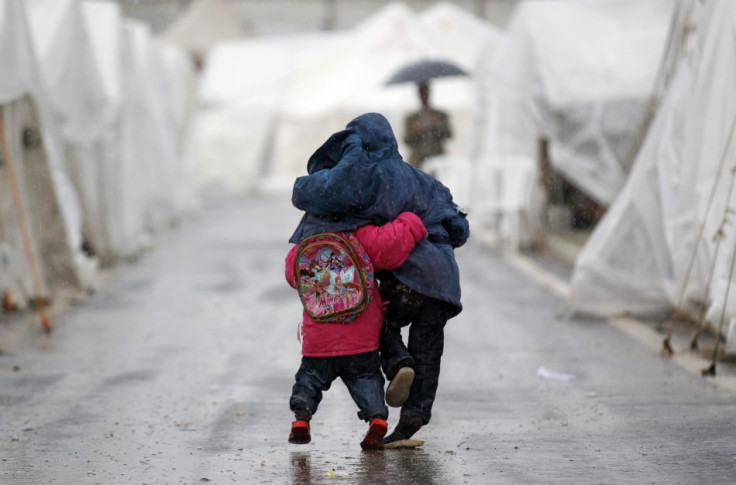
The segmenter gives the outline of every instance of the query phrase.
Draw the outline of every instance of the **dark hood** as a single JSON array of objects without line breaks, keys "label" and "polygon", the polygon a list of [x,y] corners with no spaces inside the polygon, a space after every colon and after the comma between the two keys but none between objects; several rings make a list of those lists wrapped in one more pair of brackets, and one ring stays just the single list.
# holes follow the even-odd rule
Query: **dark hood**
[{"label": "dark hood", "polygon": [[326,168],[332,168],[345,157],[345,145],[353,145],[360,148],[363,154],[369,161],[380,162],[389,159],[401,159],[398,149],[398,144],[389,122],[384,116],[378,113],[368,113],[359,116],[347,124],[346,129],[332,134],[323,145],[318,148],[309,159],[307,165],[307,173],[312,174]]},{"label": "dark hood", "polygon": [[[345,130],[332,134],[323,145],[319,147],[309,159],[307,165],[307,170],[308,174],[312,174],[326,168],[330,169],[334,167],[342,157],[343,148],[347,140],[351,136],[356,137],[354,132],[350,130]],[[355,137],[354,143],[358,141]]]},{"label": "dark hood", "polygon": [[398,144],[393,131],[388,121],[383,115],[376,113],[366,113],[352,120],[347,126],[347,130],[353,130],[361,140],[363,148],[371,160],[377,162],[385,161],[390,158],[401,158],[398,149]]}]

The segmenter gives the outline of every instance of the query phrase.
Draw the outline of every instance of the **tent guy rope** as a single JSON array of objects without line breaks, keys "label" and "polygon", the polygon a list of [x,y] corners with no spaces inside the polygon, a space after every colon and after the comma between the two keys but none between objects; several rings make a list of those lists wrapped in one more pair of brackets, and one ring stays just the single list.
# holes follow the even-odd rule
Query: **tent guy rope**
[{"label": "tent guy rope", "polygon": [[[732,281],[734,276],[734,270],[736,267],[736,247],[732,253],[729,276],[724,297],[718,330],[718,336],[713,353],[712,361],[710,366],[702,371],[703,376],[716,376],[716,364],[718,356],[720,337],[725,319],[726,309]],[[732,181],[734,176],[736,173],[736,168],[732,172]]]},{"label": "tent guy rope", "polygon": [[[720,177],[714,177],[705,211],[701,219],[697,235],[687,270],[680,289],[678,303],[671,313],[675,315],[682,309],[684,298],[685,290],[693,269],[695,260],[698,252],[705,228],[707,218],[711,211]],[[728,136],[721,155],[717,173],[722,173],[724,168],[728,153],[736,126],[736,115],[732,120]],[[677,319],[675,317],[663,342],[662,354],[671,356],[674,352],[670,342],[676,326]]]}]

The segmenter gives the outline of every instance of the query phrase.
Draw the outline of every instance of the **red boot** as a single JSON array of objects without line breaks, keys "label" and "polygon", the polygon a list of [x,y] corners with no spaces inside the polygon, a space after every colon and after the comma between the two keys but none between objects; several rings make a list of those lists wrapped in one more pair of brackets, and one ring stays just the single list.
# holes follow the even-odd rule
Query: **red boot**
[{"label": "red boot", "polygon": [[311,440],[309,421],[300,420],[292,422],[292,428],[289,437],[288,442],[294,444],[308,444]]},{"label": "red boot", "polygon": [[380,418],[374,418],[370,424],[369,429],[361,443],[361,448],[365,450],[383,450],[384,448],[383,438],[386,434],[388,429],[388,425],[386,421]]}]

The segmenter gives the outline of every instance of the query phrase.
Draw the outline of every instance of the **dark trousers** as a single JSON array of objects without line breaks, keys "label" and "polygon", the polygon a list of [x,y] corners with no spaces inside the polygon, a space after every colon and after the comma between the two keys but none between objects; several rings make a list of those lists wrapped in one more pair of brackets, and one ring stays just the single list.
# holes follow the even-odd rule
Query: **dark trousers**
[{"label": "dark trousers", "polygon": [[[401,409],[401,414],[421,417],[423,424],[427,424],[430,420],[439,380],[441,360],[444,347],[444,328],[448,319],[457,314],[457,308],[447,303],[417,293],[395,280],[390,280],[381,286],[382,296],[387,305],[380,347],[383,370],[389,380],[394,377],[399,368],[406,366],[414,368],[415,376],[408,399]],[[404,344],[400,329],[409,325],[408,345]]]},{"label": "dark trousers", "polygon": [[379,354],[377,350],[372,352],[346,356],[324,357],[302,357],[301,365],[295,376],[295,382],[290,400],[290,407],[295,415],[310,417],[316,412],[323,396],[323,392],[329,390],[334,379],[341,378],[359,409],[358,416],[361,420],[369,421],[375,418],[388,419],[388,409],[385,403],[384,388],[385,381],[381,371]]}]

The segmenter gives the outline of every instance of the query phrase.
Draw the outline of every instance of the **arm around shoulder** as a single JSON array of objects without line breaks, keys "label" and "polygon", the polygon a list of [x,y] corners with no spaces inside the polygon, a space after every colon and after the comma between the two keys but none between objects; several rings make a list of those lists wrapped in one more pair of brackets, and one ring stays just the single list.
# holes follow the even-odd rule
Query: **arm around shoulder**
[{"label": "arm around shoulder", "polygon": [[394,222],[400,222],[405,225],[407,229],[414,239],[415,243],[426,237],[427,237],[427,231],[421,219],[415,214],[411,212],[402,212]]},{"label": "arm around shoulder", "polygon": [[409,255],[416,244],[426,236],[427,232],[420,218],[412,213],[406,212],[401,214],[393,221],[381,226],[368,225],[357,230],[357,236],[371,259],[376,269],[394,269],[401,265]]}]

